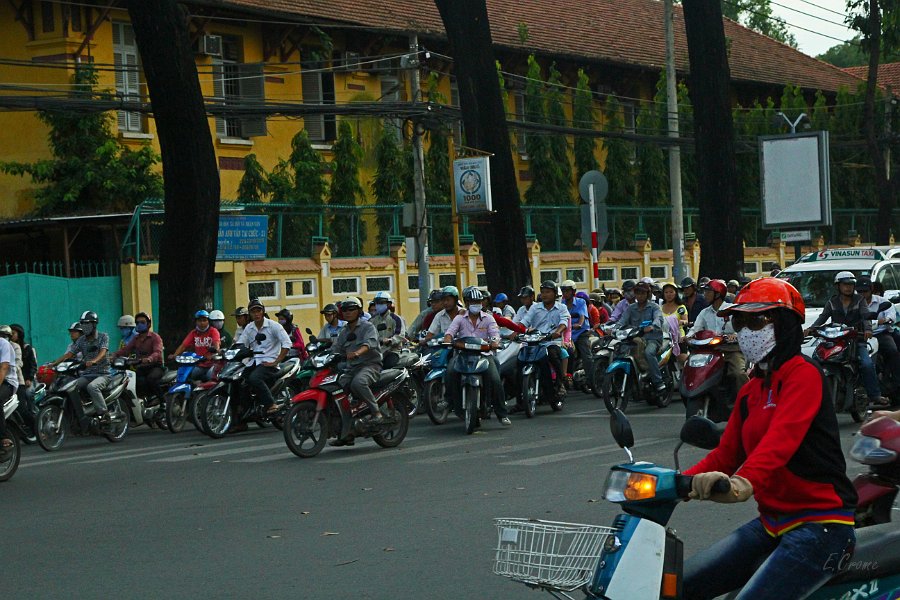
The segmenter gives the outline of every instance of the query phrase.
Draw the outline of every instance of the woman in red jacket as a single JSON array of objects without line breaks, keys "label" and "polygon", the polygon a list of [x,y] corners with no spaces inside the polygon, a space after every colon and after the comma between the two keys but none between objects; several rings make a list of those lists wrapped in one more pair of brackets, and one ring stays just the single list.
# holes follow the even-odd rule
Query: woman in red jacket
[{"label": "woman in red jacket", "polygon": [[[824,387],[821,371],[800,353],[805,307],[799,292],[784,280],[765,278],[752,281],[738,295],[734,304],[718,313],[731,319],[747,362],[757,364],[749,382],[742,387],[719,446],[684,474],[694,475],[691,498],[727,503],[745,501],[754,495],[761,515],[685,562],[684,598],[712,598],[743,587],[738,599],[801,599],[824,585],[850,557],[856,539],[853,530],[856,493],[847,476],[835,412]],[[724,494],[711,494],[712,487],[720,478],[730,481],[731,490]]]}]

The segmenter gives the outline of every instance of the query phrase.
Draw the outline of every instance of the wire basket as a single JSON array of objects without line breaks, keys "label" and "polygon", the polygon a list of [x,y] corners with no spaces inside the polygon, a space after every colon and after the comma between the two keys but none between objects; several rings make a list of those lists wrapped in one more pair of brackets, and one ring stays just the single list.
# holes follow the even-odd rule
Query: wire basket
[{"label": "wire basket", "polygon": [[498,536],[494,568],[494,573],[533,586],[559,591],[574,591],[591,580],[605,541],[615,530],[609,527],[516,518],[495,518]]}]

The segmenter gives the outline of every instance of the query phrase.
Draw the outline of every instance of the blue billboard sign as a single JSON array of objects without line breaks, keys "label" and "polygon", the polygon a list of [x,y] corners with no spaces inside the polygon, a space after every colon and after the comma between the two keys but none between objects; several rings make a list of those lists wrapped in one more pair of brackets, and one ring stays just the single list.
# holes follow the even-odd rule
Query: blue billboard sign
[{"label": "blue billboard sign", "polygon": [[219,219],[217,251],[217,260],[226,260],[265,259],[267,252],[268,228],[268,215],[221,215]]}]

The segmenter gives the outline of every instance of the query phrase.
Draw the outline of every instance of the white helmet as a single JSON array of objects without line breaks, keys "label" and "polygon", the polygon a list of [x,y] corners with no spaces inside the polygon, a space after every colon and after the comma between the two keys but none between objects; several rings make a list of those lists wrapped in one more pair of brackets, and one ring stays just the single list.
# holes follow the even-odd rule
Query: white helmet
[{"label": "white helmet", "polygon": [[220,310],[214,310],[210,312],[209,317],[210,320],[223,320],[226,318],[225,317],[224,313]]},{"label": "white helmet", "polygon": [[856,284],[856,278],[853,272],[847,271],[842,271],[837,273],[834,279],[834,284],[845,283],[851,283]]},{"label": "white helmet", "polygon": [[391,302],[394,300],[393,299],[388,291],[380,291],[375,294],[374,299],[376,302],[380,300]]},{"label": "white helmet", "polygon": [[134,317],[127,314],[120,317],[118,321],[117,327],[135,327],[136,325]]}]

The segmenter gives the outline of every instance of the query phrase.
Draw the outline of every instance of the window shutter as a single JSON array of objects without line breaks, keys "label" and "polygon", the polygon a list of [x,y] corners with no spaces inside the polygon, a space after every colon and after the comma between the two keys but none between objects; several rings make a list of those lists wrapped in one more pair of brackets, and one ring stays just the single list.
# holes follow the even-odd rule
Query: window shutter
[{"label": "window shutter", "polygon": [[[303,104],[323,104],[323,94],[321,76],[321,72],[314,72],[310,73],[302,72],[301,77]],[[324,115],[319,114],[317,115],[304,115],[304,127],[312,141],[323,141],[325,137]]]},{"label": "window shutter", "polygon": [[[225,105],[224,77],[224,67],[221,59],[213,59],[213,77],[215,102],[219,105]],[[216,116],[215,120],[216,137],[227,137],[226,125],[224,117]]]},{"label": "window shutter", "polygon": [[[129,70],[125,75],[126,91],[126,100],[133,101],[140,101],[139,64],[138,55],[131,53],[125,54],[125,63]],[[127,130],[136,132],[142,130],[142,113],[132,111],[127,113]]]},{"label": "window shutter", "polygon": [[[514,93],[515,111],[515,120],[525,121],[525,99],[523,94],[519,93]],[[524,131],[520,129],[516,134],[516,148],[518,153],[523,156],[527,154],[526,136]]]},{"label": "window shutter", "polygon": [[[115,87],[117,94],[123,97],[126,91],[124,67],[125,67],[123,53],[116,51],[113,56],[114,58],[115,80]],[[117,126],[118,130],[123,131],[127,129],[127,113],[120,109],[117,113]],[[114,24],[113,30],[114,32],[114,40],[117,36],[115,34],[118,30],[118,24]]]},{"label": "window shutter", "polygon": [[[262,63],[253,63],[251,64],[238,64],[238,68],[240,96],[243,104],[258,106],[264,110],[265,90],[265,81]],[[267,136],[266,114],[260,114],[240,118],[240,128],[242,137],[246,138]]]}]

